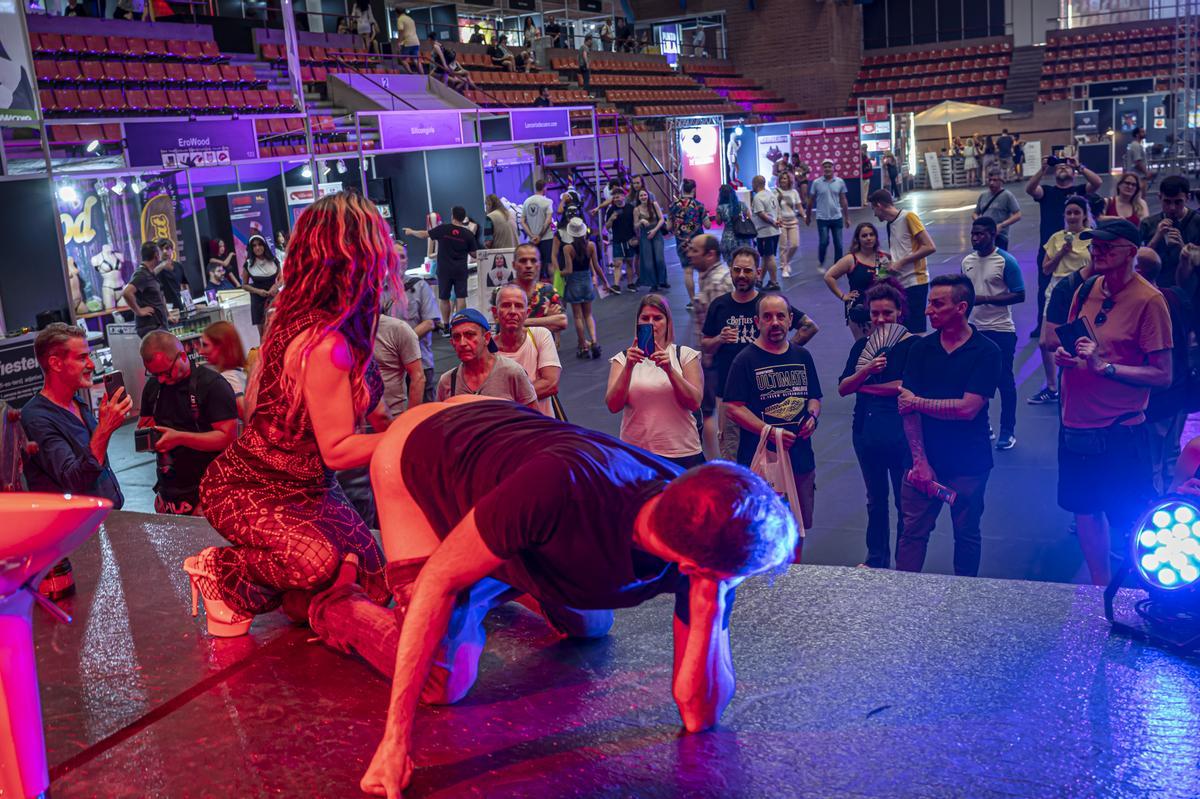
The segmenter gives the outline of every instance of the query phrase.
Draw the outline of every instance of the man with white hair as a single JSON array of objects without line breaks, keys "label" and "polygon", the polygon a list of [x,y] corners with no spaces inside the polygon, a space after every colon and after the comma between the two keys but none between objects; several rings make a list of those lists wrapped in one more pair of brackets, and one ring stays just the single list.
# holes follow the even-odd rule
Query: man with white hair
[{"label": "man with white hair", "polygon": [[523,368],[533,385],[537,398],[537,407],[545,416],[555,417],[553,398],[557,395],[561,366],[553,336],[548,328],[540,326],[528,327],[526,323],[529,311],[527,294],[519,285],[509,284],[498,288],[493,299],[492,316],[496,320],[498,329],[495,341],[500,354],[514,361]]}]

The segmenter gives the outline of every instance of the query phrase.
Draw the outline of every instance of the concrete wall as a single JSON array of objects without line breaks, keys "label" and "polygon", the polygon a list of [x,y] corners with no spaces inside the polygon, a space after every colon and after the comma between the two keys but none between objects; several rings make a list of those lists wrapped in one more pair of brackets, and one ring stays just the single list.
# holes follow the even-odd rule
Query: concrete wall
[{"label": "concrete wall", "polygon": [[1058,0],[1006,0],[1006,19],[1010,24],[1015,47],[1045,44],[1047,30],[1057,30],[1057,25],[1048,21],[1059,16],[1060,8]]},{"label": "concrete wall", "polygon": [[860,7],[852,4],[806,0],[757,0],[755,10],[750,10],[746,2],[729,3],[722,0],[689,0],[685,11],[681,10],[679,0],[630,0],[638,22],[678,15],[725,11],[730,58],[740,72],[816,116],[831,116],[844,114],[862,54],[862,16]]}]

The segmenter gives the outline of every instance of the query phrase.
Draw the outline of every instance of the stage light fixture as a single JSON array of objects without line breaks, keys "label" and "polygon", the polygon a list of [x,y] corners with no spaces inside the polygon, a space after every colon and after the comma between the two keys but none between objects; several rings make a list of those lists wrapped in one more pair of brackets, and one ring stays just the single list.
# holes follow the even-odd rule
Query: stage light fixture
[{"label": "stage light fixture", "polygon": [[306,164],[302,169],[301,174],[303,178],[308,179],[312,178],[312,171],[310,166]]},{"label": "stage light fixture", "polygon": [[101,144],[98,139],[92,139],[86,146],[86,152],[90,154],[96,153],[100,148]]},{"label": "stage light fixture", "polygon": [[130,187],[134,194],[140,194],[144,189],[146,185],[142,183],[141,178],[135,177]]},{"label": "stage light fixture", "polygon": [[103,180],[97,180],[95,184],[95,192],[98,196],[104,194],[109,190]]},{"label": "stage light fixture", "polygon": [[[1105,615],[1116,631],[1182,652],[1194,652],[1200,649],[1200,505],[1195,498],[1178,495],[1167,495],[1157,500],[1142,514],[1132,532],[1127,563],[1114,577],[1104,593]],[[1136,627],[1114,619],[1113,599],[1131,574],[1148,596],[1137,602],[1134,608],[1146,624]]]},{"label": "stage light fixture", "polygon": [[347,170],[346,164],[343,159],[339,159],[336,163],[336,166],[338,174],[345,174]]},{"label": "stage light fixture", "polygon": [[122,194],[126,187],[126,183],[119,177],[114,183],[111,188],[114,193],[118,195]]},{"label": "stage light fixture", "polygon": [[58,198],[65,203],[74,204],[78,202],[78,193],[72,184],[63,184],[57,191]]},{"label": "stage light fixture", "polygon": [[743,127],[739,125],[735,127],[734,131],[734,135],[740,136],[743,135]]}]

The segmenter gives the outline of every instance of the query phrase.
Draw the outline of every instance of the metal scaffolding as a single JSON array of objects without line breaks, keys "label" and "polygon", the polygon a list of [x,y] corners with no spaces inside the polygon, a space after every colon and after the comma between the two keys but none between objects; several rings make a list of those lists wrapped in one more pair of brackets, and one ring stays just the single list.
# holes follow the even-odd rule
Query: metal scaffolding
[{"label": "metal scaffolding", "polygon": [[1174,104],[1172,119],[1172,145],[1168,154],[1171,171],[1184,174],[1197,171],[1198,152],[1197,132],[1200,127],[1200,47],[1200,0],[1176,0],[1176,22],[1174,56],[1175,69],[1169,88]]}]

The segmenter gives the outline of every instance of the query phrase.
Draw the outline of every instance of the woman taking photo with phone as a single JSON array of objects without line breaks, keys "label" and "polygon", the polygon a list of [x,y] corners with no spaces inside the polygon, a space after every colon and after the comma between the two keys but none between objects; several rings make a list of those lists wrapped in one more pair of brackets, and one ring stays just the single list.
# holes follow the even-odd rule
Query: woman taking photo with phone
[{"label": "woman taking photo with phone", "polygon": [[612,357],[605,401],[611,413],[622,412],[620,439],[686,468],[690,468],[704,462],[699,431],[694,414],[699,409],[703,392],[703,377],[698,350],[674,344],[673,318],[666,300],[658,294],[650,294],[642,298],[637,310],[636,337],[631,348]]}]

